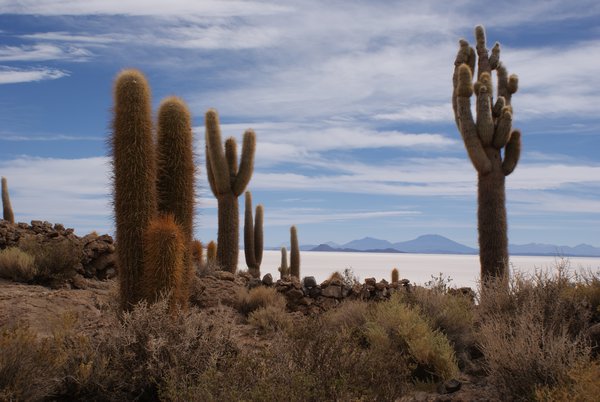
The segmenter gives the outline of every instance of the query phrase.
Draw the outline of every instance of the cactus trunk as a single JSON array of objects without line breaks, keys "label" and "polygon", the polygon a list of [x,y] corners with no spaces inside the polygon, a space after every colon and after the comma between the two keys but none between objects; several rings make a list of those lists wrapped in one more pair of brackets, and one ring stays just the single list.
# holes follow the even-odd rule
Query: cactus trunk
[{"label": "cactus trunk", "polygon": [[217,264],[224,270],[234,273],[236,272],[239,252],[239,214],[238,197],[231,193],[227,194],[222,194],[217,197],[218,203],[218,224],[219,228],[217,242]]},{"label": "cactus trunk", "polygon": [[486,148],[486,153],[492,162],[492,171],[486,175],[478,174],[478,227],[481,275],[482,278],[502,278],[507,274],[508,256],[507,217],[505,202],[505,176],[502,169],[499,151],[493,148]]},{"label": "cactus trunk", "polygon": [[121,309],[129,310],[143,297],[140,290],[140,281],[143,274],[143,264],[144,254],[143,235],[156,213],[155,162],[155,154],[152,133],[150,90],[143,74],[135,70],[124,70],[117,78],[114,89],[114,105],[113,134],[111,139],[114,175],[114,206],[116,226],[116,245],[120,292]]},{"label": "cactus trunk", "polygon": [[300,279],[300,254],[299,245],[296,226],[292,226],[290,229],[290,236],[291,236],[290,240],[291,244],[290,255],[290,275],[295,278]]},{"label": "cactus trunk", "polygon": [[15,222],[14,215],[11,204],[8,189],[7,180],[5,177],[1,177],[1,195],[3,207],[3,219],[7,221],[12,224],[16,223]]}]

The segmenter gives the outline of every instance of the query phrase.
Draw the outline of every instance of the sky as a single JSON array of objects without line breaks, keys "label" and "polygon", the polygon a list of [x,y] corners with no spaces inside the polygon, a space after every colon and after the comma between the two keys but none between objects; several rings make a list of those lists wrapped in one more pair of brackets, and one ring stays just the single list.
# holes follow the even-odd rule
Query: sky
[{"label": "sky", "polygon": [[109,147],[113,82],[120,69],[137,68],[144,72],[152,89],[154,111],[165,96],[176,95],[185,100],[193,114],[197,175],[196,237],[206,243],[217,236],[217,204],[207,184],[204,165],[204,114],[211,106],[219,111],[223,135],[241,139],[244,129],[253,128],[257,135],[255,170],[248,188],[265,209],[265,245],[276,246],[289,242],[289,227],[297,224],[300,244],[341,243],[368,236],[398,242],[426,234],[439,234],[472,247],[477,245],[476,176],[454,122],[451,104],[453,63],[460,37],[474,43],[473,28],[480,23],[486,27],[489,49],[497,40],[502,46],[501,58],[509,72],[519,75],[519,92],[513,96],[513,126],[522,130],[522,160],[506,181],[509,241],[517,245],[531,242],[573,246],[582,243],[600,246],[600,9],[599,1],[449,1],[216,1],[35,0],[0,1],[0,175],[7,177],[16,221],[47,220],[75,228],[77,233],[113,233]]}]

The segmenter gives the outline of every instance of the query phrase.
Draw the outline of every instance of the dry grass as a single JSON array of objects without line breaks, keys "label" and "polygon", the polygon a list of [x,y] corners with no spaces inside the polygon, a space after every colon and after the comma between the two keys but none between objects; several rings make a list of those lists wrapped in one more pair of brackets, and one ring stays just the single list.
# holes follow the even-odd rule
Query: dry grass
[{"label": "dry grass", "polygon": [[263,334],[281,331],[290,331],[293,327],[293,322],[289,314],[286,313],[284,309],[277,305],[270,305],[268,306],[259,308],[250,313],[248,317],[248,323],[258,329]]},{"label": "dry grass", "polygon": [[39,242],[34,236],[21,241],[19,247],[24,251],[34,257],[37,272],[34,280],[36,283],[49,284],[57,282],[63,282],[75,276],[77,267],[80,264],[82,251],[81,246],[68,239],[63,239],[45,242]]},{"label": "dry grass", "polygon": [[21,282],[28,282],[34,279],[37,273],[34,263],[34,257],[15,247],[0,250],[0,277],[14,281]]},{"label": "dry grass", "polygon": [[283,310],[285,309],[286,303],[284,296],[279,293],[273,288],[260,286],[249,290],[241,289],[238,295],[237,307],[239,311],[247,316],[254,311],[262,307],[273,306]]}]

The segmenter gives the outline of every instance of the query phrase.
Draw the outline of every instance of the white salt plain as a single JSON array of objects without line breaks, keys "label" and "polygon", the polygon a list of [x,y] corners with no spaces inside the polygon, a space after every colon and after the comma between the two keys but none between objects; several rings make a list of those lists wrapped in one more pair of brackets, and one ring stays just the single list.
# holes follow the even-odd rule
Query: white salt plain
[{"label": "white salt plain", "polygon": [[[412,283],[423,284],[431,279],[432,275],[437,276],[442,273],[445,277],[449,276],[452,280],[450,285],[458,287],[465,286],[476,288],[479,275],[479,257],[475,255],[413,254],[327,252],[318,252],[302,251],[301,256],[301,276],[314,276],[319,283],[324,280],[333,272],[350,268],[361,281],[369,277],[374,277],[378,280],[383,279],[390,280],[391,271],[394,267],[398,268],[401,278],[409,279]],[[512,256],[510,259],[511,269],[526,273],[532,273],[541,269],[554,272],[560,257],[538,256]],[[263,257],[263,261],[261,265],[261,276],[271,272],[274,279],[278,279],[281,253],[277,251],[265,250]],[[567,257],[571,270],[590,269],[597,272],[600,268],[600,258]],[[243,250],[240,250],[239,269],[246,268]]]}]

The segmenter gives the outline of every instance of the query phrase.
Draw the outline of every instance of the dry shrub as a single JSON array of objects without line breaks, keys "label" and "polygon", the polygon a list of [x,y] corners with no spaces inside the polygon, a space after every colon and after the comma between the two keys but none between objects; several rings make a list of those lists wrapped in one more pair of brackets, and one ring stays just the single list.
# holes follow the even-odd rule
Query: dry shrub
[{"label": "dry shrub", "polygon": [[453,348],[443,333],[433,329],[426,318],[422,315],[418,309],[403,303],[399,297],[393,297],[390,301],[377,304],[369,321],[366,325],[367,329],[366,333],[369,344],[372,348],[386,351],[398,349],[405,355],[414,367],[412,374],[415,380],[434,381],[447,380],[455,377],[459,372]]},{"label": "dry shrub", "polygon": [[579,297],[580,291],[576,291],[581,285],[574,282],[574,278],[563,265],[559,265],[557,275],[551,275],[547,272],[537,272],[533,277],[517,276],[510,280],[508,291],[493,287],[486,289],[478,314],[479,330],[478,334],[490,378],[504,397],[517,400],[533,398],[536,389],[542,387],[554,387],[567,382],[571,371],[590,361],[590,348],[582,334],[589,325],[589,319],[591,315],[589,304]]},{"label": "dry shrub", "polygon": [[278,305],[267,305],[269,306],[259,308],[250,313],[248,317],[248,323],[258,329],[262,333],[271,333],[284,330],[289,330],[292,328],[293,324],[292,320],[288,313]]},{"label": "dry shrub", "polygon": [[324,314],[324,318],[328,324],[332,327],[360,328],[366,324],[368,316],[370,305],[368,302],[356,300],[345,300],[337,307],[328,311]]},{"label": "dry shrub", "polygon": [[243,288],[239,291],[238,296],[237,307],[239,311],[247,316],[254,311],[262,307],[274,306],[284,310],[286,305],[285,297],[279,293],[273,288],[259,286],[248,291],[247,289]]},{"label": "dry shrub", "polygon": [[0,277],[20,282],[29,282],[34,278],[37,272],[34,263],[34,257],[16,247],[12,247],[0,251]]},{"label": "dry shrub", "polygon": [[535,396],[537,401],[554,402],[570,401],[575,402],[587,402],[597,400],[600,393],[600,363],[596,361],[589,363],[572,369],[568,372],[568,378],[567,382],[552,388],[546,386],[536,389]]},{"label": "dry shrub", "polygon": [[49,241],[40,241],[34,237],[29,237],[20,242],[19,247],[24,251],[34,257],[37,273],[34,279],[37,283],[47,284],[57,282],[63,282],[75,276],[77,267],[80,263],[82,254],[82,247],[75,242],[68,239],[60,239]]},{"label": "dry shrub", "polygon": [[447,289],[437,287],[430,289],[420,287],[416,287],[410,292],[406,292],[400,293],[400,298],[409,305],[417,307],[423,315],[427,317],[433,328],[443,333],[449,340],[452,344],[458,356],[461,357],[476,346],[474,327],[474,307],[469,297],[461,294],[448,294]]}]

